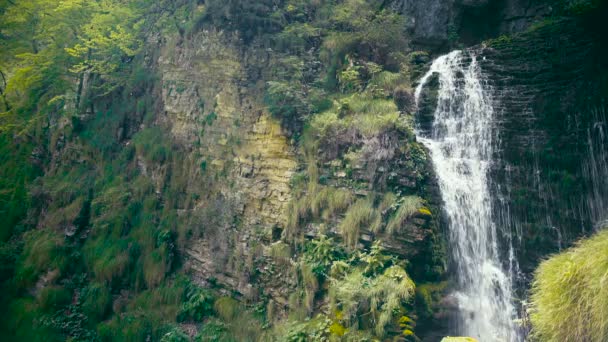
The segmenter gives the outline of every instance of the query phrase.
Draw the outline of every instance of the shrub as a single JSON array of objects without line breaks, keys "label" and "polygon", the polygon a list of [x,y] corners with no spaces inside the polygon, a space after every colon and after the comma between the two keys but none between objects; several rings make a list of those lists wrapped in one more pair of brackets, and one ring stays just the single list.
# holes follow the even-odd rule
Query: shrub
[{"label": "shrub", "polygon": [[53,231],[46,229],[37,229],[24,234],[24,247],[16,269],[16,277],[25,287],[33,284],[40,273],[45,271],[56,270],[63,271],[68,265],[68,254],[65,248],[65,241],[60,235]]},{"label": "shrub", "polygon": [[327,111],[314,116],[311,121],[310,126],[315,135],[317,135],[322,145],[327,145],[326,149],[331,149],[337,145],[354,142],[359,135],[369,139],[389,129],[408,129],[406,123],[401,120],[398,110],[395,104],[392,100],[380,99],[375,99],[366,95],[354,94],[335,102],[333,108]]},{"label": "shrub", "polygon": [[267,105],[270,112],[275,116],[289,122],[301,120],[308,114],[311,112],[312,108],[308,100],[305,92],[296,84],[285,82],[272,81],[267,83],[265,98],[265,102]]},{"label": "shrub", "polygon": [[333,238],[328,238],[322,235],[317,238],[307,243],[303,258],[307,264],[311,266],[313,272],[318,276],[326,277],[329,269],[335,261],[344,259],[346,255],[342,248],[337,244],[335,242]]},{"label": "shrub", "polygon": [[170,331],[165,334],[164,334],[160,340],[160,342],[189,342],[190,338],[180,329],[176,327],[173,327]]},{"label": "shrub", "polygon": [[333,279],[329,289],[330,305],[334,311],[340,310],[344,321],[348,327],[356,326],[359,320],[367,320],[374,325],[374,332],[377,337],[385,337],[385,329],[396,317],[396,313],[403,311],[403,305],[410,301],[414,295],[415,286],[413,282],[402,268],[398,266],[392,266],[384,271],[379,277],[367,277],[360,271],[355,271],[347,275],[342,279]]},{"label": "shrub", "polygon": [[205,2],[206,8],[206,18],[218,26],[227,29],[240,32],[244,40],[248,42],[260,34],[275,32],[279,30],[281,26],[280,21],[273,15],[273,1],[269,0],[208,0]]},{"label": "shrub", "polygon": [[201,288],[193,284],[189,284],[186,289],[186,300],[182,304],[177,319],[180,321],[192,320],[197,321],[202,321],[206,317],[210,316],[213,312],[213,305],[215,298],[209,291]]},{"label": "shrub", "polygon": [[556,255],[541,263],[535,272],[531,296],[530,318],[532,323],[532,336],[538,340],[547,341],[608,341],[608,230],[604,230],[593,237],[579,242],[575,247]]},{"label": "shrub", "polygon": [[301,53],[307,50],[319,41],[321,36],[321,30],[307,23],[293,23],[295,24],[288,25],[282,32],[277,35],[277,43],[279,47],[284,50],[287,50],[293,53]]}]

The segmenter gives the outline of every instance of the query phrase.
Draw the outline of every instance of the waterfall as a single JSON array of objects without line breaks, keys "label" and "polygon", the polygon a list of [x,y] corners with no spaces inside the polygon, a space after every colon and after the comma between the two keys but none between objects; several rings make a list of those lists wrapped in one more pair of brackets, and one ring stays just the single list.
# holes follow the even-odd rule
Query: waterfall
[{"label": "waterfall", "polygon": [[608,133],[605,128],[608,120],[604,107],[593,110],[591,126],[587,131],[587,139],[588,155],[583,164],[583,174],[588,183],[589,193],[583,196],[582,202],[586,204],[589,212],[586,214],[590,217],[595,229],[602,229],[608,225]]},{"label": "waterfall", "polygon": [[492,126],[494,113],[489,87],[485,84],[475,55],[469,52],[456,51],[435,60],[429,71],[422,79],[414,94],[418,105],[423,89],[434,75],[438,76],[439,83],[437,103],[432,124],[426,129],[417,128],[417,137],[429,150],[437,177],[449,228],[448,248],[451,253],[457,285],[454,295],[458,302],[459,310],[459,334],[477,338],[481,341],[518,341],[518,336],[513,322],[516,317],[515,308],[512,302],[512,282],[510,274],[504,270],[500,259],[502,254],[506,259],[512,251],[507,248],[501,252],[497,228],[492,216],[492,198],[490,192],[489,168],[492,162],[493,148]]}]

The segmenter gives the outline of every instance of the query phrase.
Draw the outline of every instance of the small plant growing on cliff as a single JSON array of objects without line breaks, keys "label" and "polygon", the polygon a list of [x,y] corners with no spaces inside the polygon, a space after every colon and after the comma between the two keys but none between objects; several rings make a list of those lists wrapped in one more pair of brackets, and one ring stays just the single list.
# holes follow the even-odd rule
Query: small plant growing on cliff
[{"label": "small plant growing on cliff", "polygon": [[288,120],[299,120],[305,115],[311,112],[311,107],[303,90],[298,87],[286,82],[270,81],[272,82],[268,82],[265,97],[265,101],[270,112],[277,117]]},{"label": "small plant growing on cliff", "polygon": [[417,213],[422,206],[422,199],[416,196],[407,196],[402,199],[400,205],[395,214],[388,223],[386,227],[386,231],[390,234],[394,234],[399,232],[407,220]]},{"label": "small plant growing on cliff", "polygon": [[329,238],[323,235],[322,235],[317,239],[313,240],[307,244],[304,259],[311,267],[314,273],[321,277],[326,277],[328,273],[329,269],[336,260],[341,260],[345,258],[346,254],[342,248],[335,242],[333,238]]},{"label": "small plant growing on cliff", "polygon": [[391,324],[397,325],[397,314],[404,311],[404,305],[412,299],[416,287],[403,268],[396,266],[392,266],[376,277],[367,277],[360,270],[356,270],[341,279],[333,279],[329,289],[330,301],[330,307],[335,311],[339,311],[347,327],[355,327],[362,321],[372,324],[374,333],[378,337],[385,337],[387,327]]},{"label": "small plant growing on cliff", "polygon": [[198,287],[190,283],[186,290],[186,300],[182,305],[179,313],[177,317],[178,321],[185,321],[189,320],[200,321],[204,318],[213,313],[214,296],[207,290]]},{"label": "small plant growing on cliff", "polygon": [[342,222],[340,224],[338,228],[343,237],[346,245],[350,248],[355,248],[359,240],[360,232],[362,228],[371,226],[373,222],[377,219],[377,214],[373,206],[373,201],[369,198],[364,199],[360,199],[352,206],[351,206]]}]

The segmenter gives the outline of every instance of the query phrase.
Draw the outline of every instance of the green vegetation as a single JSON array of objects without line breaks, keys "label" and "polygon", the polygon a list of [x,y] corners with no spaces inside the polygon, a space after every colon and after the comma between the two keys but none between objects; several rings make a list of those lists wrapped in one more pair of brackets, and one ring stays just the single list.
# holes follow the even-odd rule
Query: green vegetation
[{"label": "green vegetation", "polygon": [[606,284],[608,265],[608,231],[604,230],[591,238],[580,241],[575,247],[556,255],[541,263],[536,271],[532,289],[530,315],[533,337],[540,341],[605,341],[608,337],[608,288]]},{"label": "green vegetation", "polygon": [[310,335],[320,339],[355,340],[404,336],[408,340],[416,340],[413,331],[416,322],[408,316],[412,313],[415,286],[401,265],[394,259],[386,255],[379,243],[375,243],[369,250],[355,253],[348,253],[336,245],[333,239],[322,236],[308,243],[304,257],[298,267],[298,273],[302,283],[301,292],[296,292],[292,297],[292,301],[309,306],[319,291],[326,292],[330,302],[324,305],[321,312],[308,320],[302,320],[298,305],[291,305],[291,319],[275,326],[273,333],[278,340],[299,341],[309,341]]},{"label": "green vegetation", "polygon": [[[167,1],[126,0],[82,1],[23,0],[0,4],[0,231],[0,305],[7,319],[0,322],[0,334],[8,341],[210,341],[339,339],[354,340],[404,337],[415,341],[414,285],[406,271],[407,261],[386,255],[378,242],[378,236],[397,233],[423,203],[411,188],[389,183],[375,172],[396,153],[403,155],[404,168],[419,171],[425,165],[424,152],[414,143],[409,113],[401,113],[393,98],[397,92],[410,93],[405,18],[378,1],[204,1],[189,0]],[[280,119],[309,167],[294,178],[292,199],[282,240],[273,232],[241,248],[241,236],[259,234],[244,230],[241,215],[217,185],[228,172],[218,172],[212,157],[175,141],[162,113],[161,78],[156,69],[159,43],[180,49],[201,30],[219,30],[227,37],[237,33],[247,47],[269,53],[269,66],[258,66],[261,79],[253,80],[270,113]],[[280,268],[291,291],[288,305],[274,300],[265,289],[255,288],[246,296],[210,277],[201,288],[188,279],[183,267],[186,245],[202,237],[217,244],[210,247],[218,264],[229,263],[244,274],[240,280],[255,283]],[[204,130],[215,129],[223,117],[199,98],[196,103]],[[304,227],[309,224],[319,227],[315,239],[304,238]],[[182,80],[174,84],[175,95],[187,96],[187,85]],[[359,245],[362,232],[373,234],[372,241]],[[365,176],[355,175],[357,164],[365,164]],[[391,137],[389,146],[378,143],[384,135]],[[362,280],[360,288],[353,288],[352,280]],[[367,191],[377,181],[379,192]]]},{"label": "green vegetation", "polygon": [[359,240],[360,232],[362,228],[371,226],[378,217],[373,207],[373,202],[369,199],[360,199],[350,208],[341,224],[340,222],[339,230],[345,241],[346,245],[352,248],[356,247]]},{"label": "green vegetation", "polygon": [[399,231],[405,222],[414,215],[420,212],[423,203],[421,198],[414,196],[409,196],[402,199],[396,212],[387,225],[386,228],[389,234],[393,234]]}]

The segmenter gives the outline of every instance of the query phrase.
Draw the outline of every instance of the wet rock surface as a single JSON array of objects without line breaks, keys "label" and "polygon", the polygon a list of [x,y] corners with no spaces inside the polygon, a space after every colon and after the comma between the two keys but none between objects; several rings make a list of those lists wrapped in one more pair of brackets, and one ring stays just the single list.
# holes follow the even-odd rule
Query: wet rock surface
[{"label": "wet rock surface", "polygon": [[501,224],[512,227],[514,236],[520,236],[514,242],[523,272],[527,274],[532,271],[539,259],[546,254],[560,250],[591,230],[595,221],[594,202],[588,199],[596,192],[606,193],[605,175],[589,173],[589,163],[605,163],[605,143],[600,142],[600,130],[608,121],[604,113],[605,100],[602,96],[602,83],[605,78],[597,64],[605,53],[601,48],[601,38],[580,20],[565,20],[548,24],[509,39],[499,39],[480,49],[481,64],[494,90],[496,113],[496,133],[500,142],[493,171],[496,196],[495,209],[503,214],[497,216],[502,220]]}]

